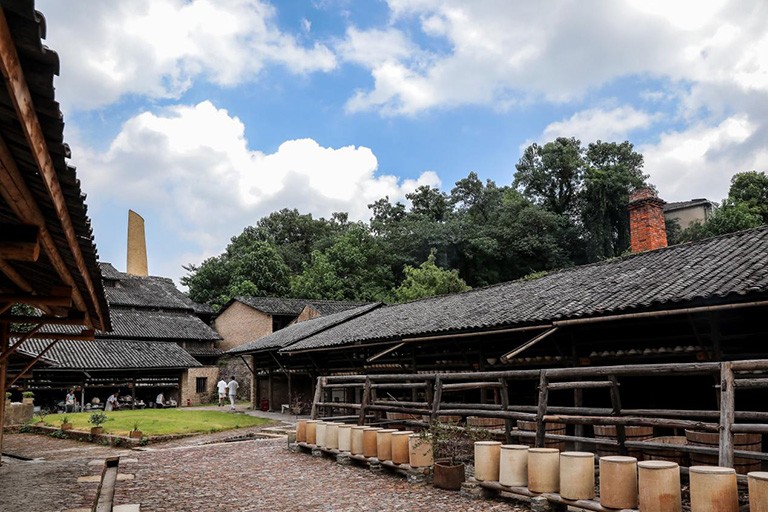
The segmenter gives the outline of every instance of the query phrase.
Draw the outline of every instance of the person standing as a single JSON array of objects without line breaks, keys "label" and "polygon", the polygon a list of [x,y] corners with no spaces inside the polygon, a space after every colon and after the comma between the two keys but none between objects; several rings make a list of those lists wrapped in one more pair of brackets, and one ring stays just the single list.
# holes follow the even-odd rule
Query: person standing
[{"label": "person standing", "polygon": [[239,386],[238,382],[235,380],[235,376],[232,376],[230,381],[227,384],[229,395],[231,406],[231,410],[236,410],[236,404],[235,400],[237,389],[238,391]]},{"label": "person standing", "polygon": [[217,384],[218,398],[218,405],[223,406],[225,402],[227,394],[227,389],[228,385],[222,376],[220,380]]},{"label": "person standing", "polygon": [[118,398],[119,392],[116,391],[108,397],[105,407],[105,411],[108,412],[119,408]]},{"label": "person standing", "polygon": [[69,413],[75,411],[76,399],[74,389],[69,389],[66,395],[65,400],[65,412]]}]

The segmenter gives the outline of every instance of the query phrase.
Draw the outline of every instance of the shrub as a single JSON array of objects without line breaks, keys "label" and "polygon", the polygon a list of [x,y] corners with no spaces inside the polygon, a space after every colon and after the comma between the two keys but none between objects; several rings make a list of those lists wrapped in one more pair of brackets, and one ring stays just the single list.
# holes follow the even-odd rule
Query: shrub
[{"label": "shrub", "polygon": [[108,419],[107,415],[101,411],[96,411],[98,412],[93,412],[89,418],[88,422],[95,426],[99,426],[106,422]]},{"label": "shrub", "polygon": [[30,391],[26,391],[22,392],[22,397],[25,398],[34,398],[35,395],[34,392]]}]

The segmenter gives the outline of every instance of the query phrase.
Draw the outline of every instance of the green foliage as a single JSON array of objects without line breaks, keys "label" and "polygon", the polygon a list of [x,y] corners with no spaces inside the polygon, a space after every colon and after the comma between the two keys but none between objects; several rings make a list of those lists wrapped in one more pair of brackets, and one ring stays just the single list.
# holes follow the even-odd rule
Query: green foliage
[{"label": "green foliage", "polygon": [[589,262],[620,255],[629,247],[630,241],[628,207],[630,191],[647,186],[647,176],[642,173],[643,156],[633,150],[633,146],[630,142],[616,143],[606,143],[599,141],[589,145],[586,151],[584,181],[583,188],[580,194],[581,210],[581,223],[584,227]]},{"label": "green foliage", "polygon": [[387,299],[394,280],[390,268],[387,264],[388,255],[380,241],[373,236],[364,224],[352,224],[325,251],[314,251],[310,263],[306,265],[302,273],[291,280],[291,295],[295,297],[341,300],[376,301]]},{"label": "green foliage", "polygon": [[764,172],[751,171],[747,172],[737,173],[732,177],[726,205],[737,206],[741,206],[755,216],[759,217],[762,223],[768,223],[768,175]]},{"label": "green foliage", "polygon": [[10,392],[5,392],[5,396],[6,400],[10,400],[12,396],[12,393]]},{"label": "green foliage", "polygon": [[397,301],[403,302],[431,296],[443,295],[465,291],[471,289],[459,276],[456,270],[442,269],[435,264],[435,254],[432,250],[427,260],[417,268],[406,266],[404,271],[406,277],[399,287],[395,289],[394,294]]},{"label": "green foliage", "polygon": [[517,171],[514,178],[513,186],[522,189],[524,195],[547,210],[560,215],[569,215],[573,213],[576,207],[576,200],[584,171],[583,152],[579,139],[559,137],[555,141],[547,143],[541,146],[535,143],[525,149],[522,157],[516,166]]},{"label": "green foliage", "polygon": [[757,227],[763,224],[761,217],[756,214],[745,204],[733,204],[725,202],[721,207],[715,209],[709,218],[703,223],[697,221],[688,226],[680,235],[679,239],[682,242],[694,241],[734,232],[746,229]]},{"label": "green foliage", "polygon": [[70,437],[64,431],[60,430],[54,430],[48,434],[49,436],[50,437],[62,439],[67,439]]},{"label": "green foliage", "polygon": [[25,398],[34,398],[35,394],[34,392],[30,391],[26,391],[22,392],[22,397]]},{"label": "green foliage", "polygon": [[88,421],[91,424],[97,427],[108,421],[108,417],[105,413],[101,411],[97,411],[90,414]]},{"label": "green foliage", "polygon": [[69,422],[69,417],[68,415],[64,415],[60,417],[60,424],[65,424]]}]

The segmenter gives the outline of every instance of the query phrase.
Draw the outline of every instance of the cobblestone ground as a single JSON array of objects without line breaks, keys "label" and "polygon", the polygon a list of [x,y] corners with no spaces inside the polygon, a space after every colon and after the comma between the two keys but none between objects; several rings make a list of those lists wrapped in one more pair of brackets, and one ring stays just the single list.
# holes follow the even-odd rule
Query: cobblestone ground
[{"label": "cobblestone ground", "polygon": [[100,474],[102,466],[88,463],[109,456],[121,455],[120,473],[134,478],[116,482],[115,505],[140,504],[142,512],[328,511],[416,511],[437,510],[444,512],[506,511],[523,512],[529,508],[507,500],[471,500],[453,492],[439,490],[427,485],[409,484],[403,476],[386,470],[375,474],[363,465],[341,466],[334,459],[290,452],[284,439],[264,439],[208,444],[249,431],[245,430],[179,440],[147,447],[144,451],[118,449],[26,434],[5,435],[4,452],[46,459],[38,462],[7,461],[0,469],[0,512],[50,512],[89,507],[95,495],[97,483],[77,483],[78,477]]}]

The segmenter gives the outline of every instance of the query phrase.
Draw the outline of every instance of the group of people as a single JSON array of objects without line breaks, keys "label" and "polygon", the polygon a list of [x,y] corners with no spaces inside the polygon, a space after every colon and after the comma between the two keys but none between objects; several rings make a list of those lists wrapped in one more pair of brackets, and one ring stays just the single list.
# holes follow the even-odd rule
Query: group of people
[{"label": "group of people", "polygon": [[239,385],[234,376],[233,375],[228,383],[225,380],[223,376],[217,384],[218,398],[218,406],[224,406],[228,394],[231,405],[230,410],[236,410],[236,395]]}]

